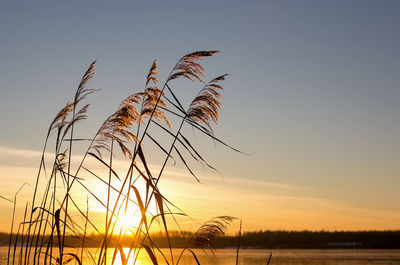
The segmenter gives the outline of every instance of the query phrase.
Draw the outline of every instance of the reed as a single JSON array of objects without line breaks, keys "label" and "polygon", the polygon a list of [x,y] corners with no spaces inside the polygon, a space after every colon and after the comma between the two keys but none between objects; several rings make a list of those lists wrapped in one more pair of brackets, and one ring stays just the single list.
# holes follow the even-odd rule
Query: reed
[{"label": "reed", "polygon": [[[240,153],[215,135],[212,127],[218,123],[222,85],[227,75],[220,75],[207,82],[201,60],[214,55],[219,51],[197,51],[182,56],[176,63],[163,84],[159,85],[157,61],[152,62],[143,91],[131,94],[123,101],[114,113],[107,117],[93,137],[86,139],[77,139],[75,135],[80,123],[87,119],[90,104],[84,103],[91,94],[99,90],[86,87],[95,74],[96,60],[92,63],[82,77],[71,102],[60,109],[48,128],[30,205],[26,205],[24,219],[20,224],[16,238],[10,238],[8,264],[62,264],[74,263],[82,265],[84,255],[91,256],[84,263],[102,264],[106,265],[109,259],[113,265],[118,257],[123,264],[136,263],[140,252],[145,251],[154,265],[160,262],[173,265],[178,265],[184,252],[188,251],[192,254],[194,263],[200,264],[193,249],[199,248],[213,252],[215,241],[225,234],[227,226],[236,218],[228,216],[220,216],[211,219],[199,228],[190,239],[177,260],[174,260],[169,232],[169,216],[179,226],[175,216],[189,216],[164,196],[158,185],[170,160],[180,161],[197,182],[201,181],[191,166],[191,160],[211,169],[216,170],[197,149],[195,144],[184,132],[183,127],[190,127],[214,141]],[[173,87],[181,78],[204,83],[203,87],[185,109]],[[169,243],[169,250],[165,254],[152,239],[151,230],[155,223],[159,224]],[[90,253],[88,246],[88,230],[97,231],[104,231],[97,253]],[[95,201],[104,208],[103,224],[94,222],[89,210],[89,199]],[[140,215],[140,222],[134,227],[134,216],[132,215],[132,226],[118,229],[118,222],[132,209]],[[156,172],[150,165],[150,160],[155,154],[148,155],[148,146],[156,149],[156,155],[163,157],[161,168]],[[127,161],[127,170],[122,174],[116,170],[113,161],[116,156]],[[93,189],[85,182],[88,176],[104,186],[104,190]],[[69,246],[68,240],[71,236],[82,242],[71,252],[66,251]],[[78,190],[87,197],[85,206],[81,205],[72,190]],[[128,235],[132,236],[128,251],[123,249],[121,239]],[[47,154],[50,147],[54,152],[54,159],[48,164]],[[86,146],[84,153],[78,155],[76,145]],[[87,162],[89,158],[99,164],[92,169]],[[97,172],[98,167],[106,169],[106,175]],[[155,205],[156,212],[149,211],[150,205]],[[178,124],[177,130],[173,128],[172,124]],[[109,252],[111,245],[115,252]],[[43,192],[38,188],[45,187]]]}]

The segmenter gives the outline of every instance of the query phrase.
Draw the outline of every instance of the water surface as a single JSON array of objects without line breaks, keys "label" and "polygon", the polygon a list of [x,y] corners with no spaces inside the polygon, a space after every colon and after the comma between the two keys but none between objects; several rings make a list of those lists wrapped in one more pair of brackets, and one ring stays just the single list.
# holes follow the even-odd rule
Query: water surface
[{"label": "water surface", "polygon": [[[400,249],[391,250],[373,249],[278,249],[270,250],[262,249],[240,249],[239,264],[244,265],[266,265],[270,253],[272,252],[271,265],[364,265],[368,264],[373,265],[381,264],[382,265],[400,264]],[[235,265],[236,261],[236,250],[232,249],[224,249],[215,251],[215,256],[209,253],[205,253],[200,250],[195,250],[196,256],[202,265]],[[150,259],[145,251],[141,249],[136,265],[152,265]],[[190,252],[185,252],[182,256],[179,264],[184,265],[197,264]],[[0,247],[0,264],[6,264],[7,252],[7,247]],[[92,258],[86,253],[83,257],[83,264],[93,264]],[[175,264],[181,251],[180,249],[174,249],[172,254]],[[171,259],[169,249],[161,249],[170,263]],[[163,259],[162,254],[157,254],[157,258],[160,265],[167,264]],[[96,249],[90,249],[94,259],[96,259]],[[114,264],[121,265],[119,257]],[[75,252],[78,250],[70,249],[66,252]],[[108,263],[111,264],[111,257]],[[110,249],[111,254],[114,249]]]}]

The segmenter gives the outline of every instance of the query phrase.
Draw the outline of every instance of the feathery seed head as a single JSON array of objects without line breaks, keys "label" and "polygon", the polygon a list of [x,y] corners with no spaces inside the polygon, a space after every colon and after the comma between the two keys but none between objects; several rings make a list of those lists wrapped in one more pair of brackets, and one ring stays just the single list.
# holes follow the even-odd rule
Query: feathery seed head
[{"label": "feathery seed head", "polygon": [[216,124],[217,124],[219,116],[218,112],[221,106],[220,100],[221,95],[218,91],[223,89],[223,87],[217,83],[224,80],[227,75],[228,74],[224,74],[213,79],[207,83],[195,98],[190,105],[187,115],[188,118],[195,122],[203,123],[205,125],[211,130],[210,121],[212,120]]},{"label": "feathery seed head", "polygon": [[204,75],[204,68],[200,64],[196,62],[200,60],[204,57],[212,56],[219,52],[217,51],[197,51],[186,55],[181,58],[173,70],[173,73],[166,82],[180,77],[184,77],[189,79],[193,81],[195,79],[200,80],[198,81],[203,82],[202,78]]}]

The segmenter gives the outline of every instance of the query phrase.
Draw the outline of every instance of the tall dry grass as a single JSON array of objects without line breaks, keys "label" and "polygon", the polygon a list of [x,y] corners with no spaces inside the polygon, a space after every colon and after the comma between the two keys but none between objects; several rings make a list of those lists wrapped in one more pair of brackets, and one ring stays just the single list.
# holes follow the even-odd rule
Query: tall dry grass
[{"label": "tall dry grass", "polygon": [[[87,119],[90,104],[84,103],[91,94],[98,89],[88,88],[88,84],[95,74],[95,60],[81,78],[72,101],[68,103],[56,114],[47,131],[42,154],[30,203],[26,205],[24,218],[20,223],[15,238],[10,237],[8,263],[13,265],[82,263],[83,256],[90,256],[89,262],[100,265],[106,265],[110,257],[113,265],[118,257],[124,265],[131,259],[135,264],[141,251],[146,252],[153,264],[163,263],[177,265],[186,250],[192,254],[194,263],[199,263],[193,248],[213,250],[215,241],[225,234],[227,225],[235,219],[229,216],[221,216],[210,219],[195,232],[175,261],[172,252],[173,246],[169,238],[169,222],[176,222],[179,226],[176,216],[188,216],[164,196],[158,185],[168,163],[180,161],[196,181],[200,180],[191,166],[190,159],[208,168],[215,169],[203,156],[189,137],[185,135],[183,128],[187,126],[203,134],[213,141],[238,151],[215,136],[211,126],[218,123],[222,85],[227,75],[221,75],[205,82],[204,68],[201,64],[202,59],[215,55],[219,51],[197,51],[180,57],[163,84],[159,86],[157,61],[153,62],[145,79],[145,85],[143,90],[128,96],[120,105],[114,113],[107,117],[94,136],[89,139],[82,139],[75,137],[80,124]],[[173,88],[180,78],[204,83],[204,85],[189,105],[185,108]],[[169,244],[169,249],[165,254],[153,240],[150,232],[156,222],[163,229]],[[134,208],[140,216],[140,223],[127,229],[118,228],[119,218]],[[89,231],[103,232],[102,240],[99,244],[97,253],[91,253],[87,247],[87,235]],[[89,208],[89,200],[93,200],[104,208],[103,224],[94,221]],[[122,155],[129,165],[124,174],[116,171],[113,161],[118,154]],[[155,149],[157,154],[164,157],[160,169],[156,170],[149,165]],[[93,189],[84,178],[89,175],[105,188],[103,190]],[[67,236],[75,238],[81,242],[72,252],[67,250],[69,246]],[[122,248],[121,239],[127,235],[132,236],[128,252]],[[84,204],[78,198],[73,196],[73,189],[78,189],[87,199]],[[48,164],[47,153],[54,152],[54,159]],[[98,167],[107,169],[106,175],[97,172]],[[91,168],[87,160],[96,161],[97,166]],[[155,213],[148,210],[152,204],[156,207]],[[81,150],[85,146],[85,152],[78,154],[76,150]],[[153,149],[150,157],[147,145]],[[178,124],[177,129],[172,128],[172,124]],[[110,253],[110,247],[115,250]]]}]

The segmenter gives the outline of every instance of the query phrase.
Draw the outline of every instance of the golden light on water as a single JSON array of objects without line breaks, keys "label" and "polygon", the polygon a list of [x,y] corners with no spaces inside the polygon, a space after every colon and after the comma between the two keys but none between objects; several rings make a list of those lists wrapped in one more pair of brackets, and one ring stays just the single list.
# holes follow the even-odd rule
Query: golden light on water
[{"label": "golden light on water", "polygon": [[[139,255],[137,258],[135,254],[136,250],[132,249],[130,253],[129,250],[130,252],[129,248],[124,248],[122,249],[123,253],[121,253],[118,251],[115,257],[114,265],[125,265],[123,264],[121,256],[125,256],[123,257],[126,258],[127,264],[132,264],[143,265],[148,264],[147,262],[143,261],[143,256]],[[113,253],[110,252],[110,255],[108,255],[108,264],[111,264],[114,251],[114,249],[110,249]],[[135,256],[136,258],[136,263],[135,260]],[[129,258],[128,256],[129,254]]]}]

